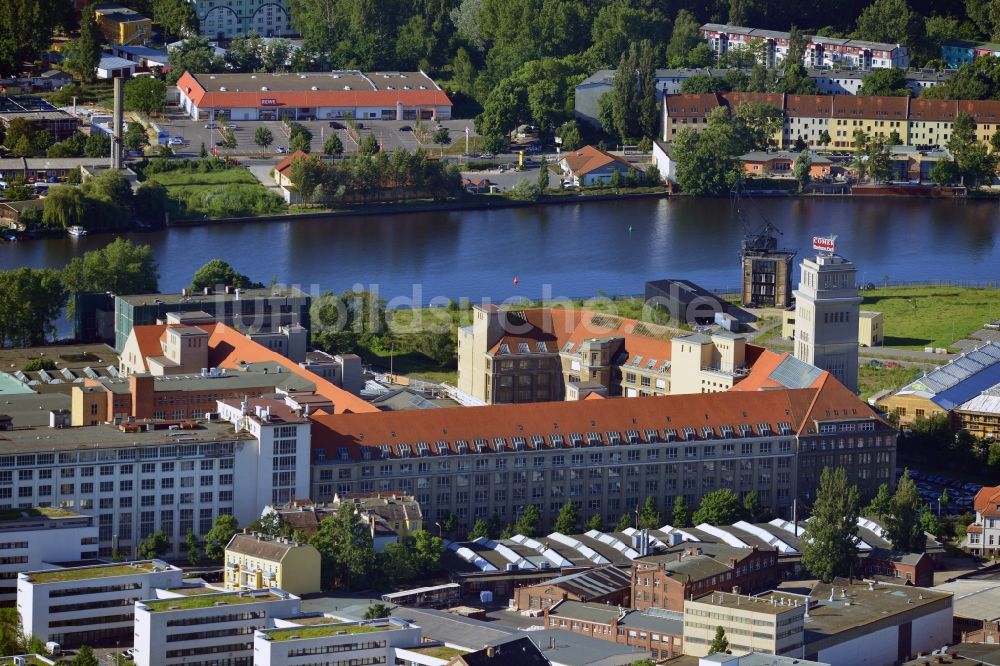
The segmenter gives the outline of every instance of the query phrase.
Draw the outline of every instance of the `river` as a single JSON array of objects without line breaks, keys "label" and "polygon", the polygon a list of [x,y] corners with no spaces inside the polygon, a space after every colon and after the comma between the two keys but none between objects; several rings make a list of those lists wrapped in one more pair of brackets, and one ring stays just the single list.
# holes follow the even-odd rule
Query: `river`
[{"label": "river", "polygon": [[[224,258],[239,271],[266,283],[273,279],[308,289],[343,291],[356,285],[376,286],[383,298],[408,297],[425,304],[437,297],[503,300],[515,296],[589,297],[599,294],[638,294],[647,280],[668,277],[687,278],[709,289],[736,287],[740,280],[739,247],[743,229],[728,200],[683,198],[600,202],[504,209],[211,225],[132,234],[134,241],[151,244],[159,264],[161,291],[176,291],[188,284],[194,271],[211,258]],[[934,280],[1000,281],[1000,205],[993,201],[820,198],[747,200],[743,205],[747,221],[756,228],[766,217],[783,232],[780,245],[806,252],[814,235],[837,234],[837,252],[858,263],[861,281]],[[0,267],[62,267],[70,258],[109,242],[107,234],[76,239],[56,238],[0,245]]]}]

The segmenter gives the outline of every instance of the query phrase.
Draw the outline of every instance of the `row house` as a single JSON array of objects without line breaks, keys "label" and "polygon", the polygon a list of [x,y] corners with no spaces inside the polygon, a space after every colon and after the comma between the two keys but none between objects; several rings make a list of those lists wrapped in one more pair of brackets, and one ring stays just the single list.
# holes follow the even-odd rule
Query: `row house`
[{"label": "row house", "polygon": [[[866,70],[880,68],[897,68],[906,69],[909,65],[908,49],[905,45],[810,35],[804,35],[806,46],[802,64],[807,67],[818,68],[847,67]],[[701,26],[701,32],[711,50],[719,57],[732,50],[753,47],[761,50],[761,63],[770,68],[778,66],[787,56],[790,43],[790,33],[786,32],[712,23]]]}]

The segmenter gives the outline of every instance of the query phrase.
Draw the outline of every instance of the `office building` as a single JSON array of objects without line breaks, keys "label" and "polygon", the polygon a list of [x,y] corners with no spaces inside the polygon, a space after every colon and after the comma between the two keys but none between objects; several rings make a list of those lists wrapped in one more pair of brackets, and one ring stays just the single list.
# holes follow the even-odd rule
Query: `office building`
[{"label": "office building", "polygon": [[582,400],[592,393],[608,396],[663,395],[669,393],[670,336],[678,332],[671,328],[602,313],[554,308],[542,308],[520,311],[504,310],[494,305],[473,306],[473,324],[458,330],[458,389],[488,404],[537,402],[569,399]]},{"label": "office building", "polygon": [[330,502],[334,493],[393,491],[415,495],[427,521],[437,521],[454,512],[460,529],[469,529],[476,519],[496,515],[509,522],[530,503],[540,510],[543,525],[551,525],[567,498],[579,503],[582,520],[597,514],[610,524],[652,495],[665,510],[682,494],[693,508],[703,494],[725,486],[742,493],[753,490],[780,516],[790,517],[792,498],[812,499],[822,466],[836,464],[829,460],[840,439],[853,448],[839,452],[840,463],[865,496],[890,478],[895,464],[895,433],[872,409],[826,373],[793,359],[776,355],[776,359],[752,371],[737,387],[749,382],[744,391],[578,402],[557,402],[368,414],[314,415],[311,499]]},{"label": "office building", "polygon": [[215,666],[221,664],[256,664],[253,638],[256,631],[273,626],[274,618],[286,618],[298,615],[300,611],[300,598],[279,589],[256,589],[237,592],[223,592],[205,588],[182,588],[178,590],[158,590],[158,596],[135,602],[134,639],[134,661],[136,666]]},{"label": "office building", "polygon": [[448,120],[451,116],[452,103],[445,92],[424,72],[361,72],[354,69],[329,72],[286,73],[265,74],[221,73],[214,74],[185,72],[177,82],[181,109],[194,120],[210,120],[223,117],[235,120],[279,120],[286,117],[292,120],[320,120],[352,118],[356,120]]},{"label": "office building", "polygon": [[829,372],[850,390],[856,391],[858,383],[858,337],[860,304],[862,300],[857,291],[857,269],[854,263],[831,252],[820,252],[813,258],[804,258],[800,266],[800,283],[794,294],[796,299],[794,353],[797,359]]},{"label": "office building", "polygon": [[[824,68],[843,67],[864,70],[876,68],[895,68],[906,69],[909,65],[908,49],[904,45],[810,35],[803,35],[806,45],[803,61],[803,66]],[[701,31],[710,48],[719,57],[731,51],[760,46],[759,62],[769,68],[775,68],[784,61],[790,46],[790,33],[777,31],[720,24],[708,23],[701,27]]]},{"label": "office building", "polygon": [[[98,529],[93,517],[79,514],[72,511],[49,507],[31,507],[4,511],[0,516],[0,548],[4,554],[0,561],[0,606],[13,606],[16,600],[18,572],[44,569],[45,563],[89,559],[97,557],[98,539]],[[0,471],[0,481],[5,476]]]},{"label": "office building", "polygon": [[25,633],[44,642],[54,641],[67,648],[118,641],[129,644],[133,636],[134,602],[152,597],[156,588],[180,588],[182,581],[182,570],[157,559],[124,563],[42,570],[20,573],[17,582],[17,607]]},{"label": "office building", "polygon": [[393,616],[387,619],[352,623],[339,623],[329,618],[317,619],[306,624],[300,621],[276,622],[276,628],[256,631],[253,638],[254,666],[295,666],[320,663],[349,664],[398,664],[396,649],[420,647],[421,641],[421,627]]},{"label": "office building", "polygon": [[306,594],[319,592],[321,588],[320,565],[321,558],[317,549],[310,544],[297,542],[288,538],[244,532],[235,534],[226,546],[224,558],[224,584],[226,589],[243,591],[265,588],[277,588],[293,594]]},{"label": "office building", "polygon": [[804,631],[808,602],[805,596],[772,592],[756,596],[719,591],[683,601],[684,620],[683,643],[685,654],[700,657],[708,655],[718,627],[723,627],[732,654],[744,654],[754,652],[795,657],[804,656]]},{"label": "office building", "polygon": [[[294,287],[278,287],[262,289],[240,289],[228,286],[221,290],[207,288],[196,294],[185,288],[178,294],[154,294],[114,296],[114,348],[121,353],[134,326],[166,323],[168,313],[197,313],[212,316],[219,322],[243,332],[265,333],[278,331],[279,327],[297,324],[310,331],[311,296]],[[184,323],[195,325],[193,321],[188,320]]]}]

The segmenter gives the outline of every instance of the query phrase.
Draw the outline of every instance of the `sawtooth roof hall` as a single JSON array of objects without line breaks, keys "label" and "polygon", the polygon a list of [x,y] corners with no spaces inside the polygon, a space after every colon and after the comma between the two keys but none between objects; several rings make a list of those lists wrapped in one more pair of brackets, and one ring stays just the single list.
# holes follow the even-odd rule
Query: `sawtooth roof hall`
[{"label": "sawtooth roof hall", "polygon": [[286,116],[296,120],[354,119],[359,120],[444,120],[450,118],[452,104],[446,93],[424,72],[381,72],[365,73],[354,70],[343,71],[300,73],[226,73],[206,74],[185,72],[177,82],[182,109],[193,119],[212,119],[223,116],[236,120],[278,120]]}]

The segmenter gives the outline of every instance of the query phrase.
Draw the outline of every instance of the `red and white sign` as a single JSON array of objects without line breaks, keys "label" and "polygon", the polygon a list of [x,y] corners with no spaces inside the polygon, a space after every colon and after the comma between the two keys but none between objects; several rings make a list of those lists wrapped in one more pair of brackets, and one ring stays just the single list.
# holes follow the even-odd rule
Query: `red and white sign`
[{"label": "red and white sign", "polygon": [[831,253],[835,251],[835,246],[836,236],[832,237],[813,237],[812,246],[814,250],[829,252]]},{"label": "red and white sign", "polygon": [[271,98],[264,98],[260,100],[260,106],[274,106],[278,105],[277,99]]}]

